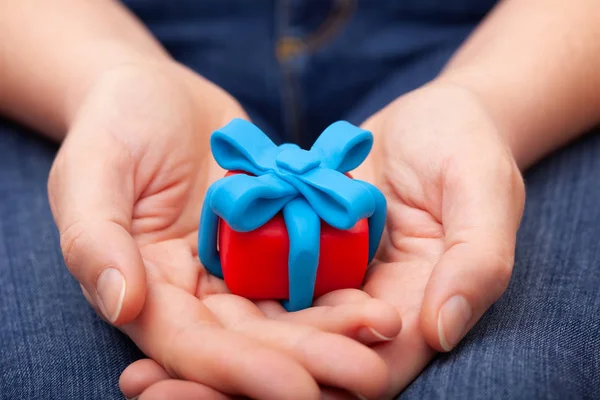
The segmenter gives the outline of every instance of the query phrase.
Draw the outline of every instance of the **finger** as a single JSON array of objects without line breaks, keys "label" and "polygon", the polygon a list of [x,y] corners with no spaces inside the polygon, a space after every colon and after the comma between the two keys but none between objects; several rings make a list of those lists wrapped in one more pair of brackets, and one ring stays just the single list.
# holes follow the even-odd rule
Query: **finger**
[{"label": "finger", "polygon": [[318,399],[318,386],[312,377],[299,363],[288,356],[244,335],[223,328],[210,310],[197,298],[181,289],[165,284],[154,283],[149,287],[148,295],[144,309],[137,320],[125,327],[126,332],[147,356],[158,361],[171,376],[203,384],[223,393],[231,395],[240,394],[253,398],[270,399]]},{"label": "finger", "polygon": [[332,388],[328,388],[326,387],[321,389],[321,396],[320,400],[362,400],[365,398],[358,394],[353,394],[343,390]]},{"label": "finger", "polygon": [[194,382],[179,380],[170,379],[166,380],[163,380],[150,386],[149,388],[145,390],[139,398],[139,400],[169,400],[173,399],[182,400],[196,400],[200,399],[205,400],[227,400],[232,398],[204,385]]},{"label": "finger", "polygon": [[106,322],[108,322],[104,316],[96,303],[96,302],[92,297],[87,291],[84,286],[80,284],[80,287],[84,296],[84,297],[89,304],[97,314],[100,318]]},{"label": "finger", "polygon": [[155,361],[151,359],[143,359],[135,362],[128,366],[122,373],[119,380],[119,387],[124,396],[128,399],[134,398],[139,395],[152,385],[160,381],[166,380],[171,378],[167,371]]},{"label": "finger", "polygon": [[289,355],[300,363],[321,384],[347,389],[361,394],[370,398],[379,396],[387,388],[388,378],[387,367],[381,358],[371,349],[343,336],[320,331],[313,327],[281,321],[271,320],[262,315],[252,302],[236,296],[226,295],[214,295],[203,301],[219,319],[223,326],[234,331],[257,339],[275,349]]},{"label": "finger", "polygon": [[372,298],[370,295],[362,290],[354,289],[343,289],[327,293],[317,299],[314,303],[315,306],[334,306],[342,304],[359,304],[364,302],[367,300]]},{"label": "finger", "polygon": [[121,325],[135,318],[143,306],[145,295],[145,271],[138,247],[128,231],[134,199],[133,178],[134,165],[129,154],[104,132],[98,133],[92,128],[80,122],[74,126],[63,146],[53,166],[48,183],[49,196],[53,212],[60,234],[61,246],[67,267],[77,280],[82,284],[108,321],[116,325]]},{"label": "finger", "polygon": [[284,312],[279,312],[270,304],[259,304],[259,308],[269,317],[273,319],[311,326],[325,332],[334,333],[346,336],[365,344],[372,344],[392,340],[397,336],[401,329],[402,323],[399,313],[394,307],[380,300],[374,299],[364,292],[355,290],[363,294],[358,302],[343,302],[344,298],[350,297],[340,292],[338,296],[334,293],[326,295],[314,307],[292,313]]},{"label": "finger", "polygon": [[445,252],[435,266],[427,285],[420,317],[420,324],[427,341],[432,347],[440,351],[448,351],[454,348],[487,309],[500,297],[507,287],[512,271],[517,230],[523,209],[524,196],[520,175],[514,166],[507,162],[484,162],[480,159],[477,168],[473,166],[469,170],[462,168],[447,174],[444,190],[443,221],[445,232]]}]

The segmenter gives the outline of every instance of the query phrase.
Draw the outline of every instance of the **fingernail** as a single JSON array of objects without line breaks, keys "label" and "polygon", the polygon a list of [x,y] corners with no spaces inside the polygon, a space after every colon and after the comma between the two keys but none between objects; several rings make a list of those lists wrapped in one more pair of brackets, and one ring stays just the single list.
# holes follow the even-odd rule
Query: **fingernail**
[{"label": "fingernail", "polygon": [[121,310],[126,289],[126,281],[120,272],[114,268],[106,268],[100,275],[96,284],[96,289],[99,300],[99,307],[107,319],[112,323],[117,319]]},{"label": "fingernail", "polygon": [[128,398],[125,400],[138,400],[139,398],[139,396],[137,396],[133,398]]},{"label": "fingernail", "polygon": [[95,301],[94,303],[92,296],[89,293],[85,288],[83,285],[80,285],[82,292],[85,298],[91,305],[95,305]]},{"label": "fingernail", "polygon": [[455,295],[446,301],[440,310],[438,317],[438,333],[441,346],[445,351],[449,351],[457,345],[464,335],[472,315],[472,310],[466,299],[460,295]]},{"label": "fingernail", "polygon": [[388,337],[380,333],[374,329],[370,327],[361,327],[357,334],[357,339],[361,342],[365,343],[366,342],[375,342],[390,341],[394,339],[393,337]]},{"label": "fingernail", "polygon": [[352,393],[360,400],[368,400],[367,398],[363,396],[359,393],[357,392]]}]

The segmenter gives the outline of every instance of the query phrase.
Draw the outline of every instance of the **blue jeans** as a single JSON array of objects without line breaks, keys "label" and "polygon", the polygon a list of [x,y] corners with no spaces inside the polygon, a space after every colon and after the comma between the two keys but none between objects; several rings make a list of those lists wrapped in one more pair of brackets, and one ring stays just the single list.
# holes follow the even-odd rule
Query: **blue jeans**
[{"label": "blue jeans", "polygon": [[[176,58],[228,90],[243,104],[255,122],[275,139],[309,144],[328,123],[342,118],[358,123],[394,98],[430,80],[489,9],[494,1],[455,0],[399,1],[288,1],[210,0],[196,1],[128,0],[128,4]],[[600,134],[591,134],[553,155],[526,173],[527,205],[518,239],[514,274],[507,292],[484,316],[454,352],[438,356],[399,397],[404,399],[457,398],[541,399],[594,398],[600,391]],[[144,356],[126,337],[100,320],[86,303],[77,284],[64,265],[46,194],[46,178],[57,147],[17,124],[0,121],[0,399],[122,399],[117,384],[120,372],[130,363]]]}]

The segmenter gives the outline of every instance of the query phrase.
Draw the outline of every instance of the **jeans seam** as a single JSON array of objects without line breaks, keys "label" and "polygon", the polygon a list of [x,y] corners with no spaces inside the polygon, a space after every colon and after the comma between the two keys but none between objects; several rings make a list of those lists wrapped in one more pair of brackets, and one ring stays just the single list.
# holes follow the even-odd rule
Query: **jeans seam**
[{"label": "jeans seam", "polygon": [[330,12],[325,21],[314,31],[305,36],[304,43],[308,53],[313,53],[321,48],[342,30],[344,26],[348,23],[356,11],[357,5],[357,0],[335,0],[336,9]]},{"label": "jeans seam", "polygon": [[304,124],[301,107],[302,101],[302,95],[297,72],[291,63],[296,55],[304,53],[305,55],[314,53],[321,48],[343,29],[343,28],[353,16],[357,6],[357,0],[334,0],[335,8],[329,14],[324,22],[315,30],[302,37],[295,37],[287,35],[291,10],[290,0],[284,0],[279,3],[279,8],[276,13],[277,37],[275,55],[283,76],[282,83],[282,108],[284,125],[289,134],[285,135],[291,137],[293,142],[301,145],[302,128]]},{"label": "jeans seam", "polygon": [[[293,142],[299,143],[302,129],[302,117],[300,109],[300,95],[298,87],[298,81],[293,66],[288,62],[293,58],[288,54],[281,54],[282,39],[290,37],[286,32],[289,28],[289,24],[291,9],[290,0],[284,0],[279,3],[279,8],[276,14],[279,23],[277,24],[278,28],[276,46],[276,58],[282,74],[282,86],[281,90],[282,102],[282,115],[285,132],[282,139],[285,143],[291,137]],[[299,38],[297,44],[302,43]]]}]

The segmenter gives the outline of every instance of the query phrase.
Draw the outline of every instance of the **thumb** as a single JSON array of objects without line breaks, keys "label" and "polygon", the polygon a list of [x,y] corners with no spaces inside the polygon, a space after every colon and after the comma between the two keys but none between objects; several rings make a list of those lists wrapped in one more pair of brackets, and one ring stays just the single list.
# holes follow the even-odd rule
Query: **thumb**
[{"label": "thumb", "polygon": [[421,329],[429,345],[439,351],[450,351],[504,292],[509,282],[513,266],[516,234],[523,210],[524,196],[523,184],[519,171],[509,162],[500,162],[486,167],[470,168],[446,174],[443,191],[444,195],[442,221],[445,231],[445,252],[435,266],[426,288],[420,316]]},{"label": "thumb", "polygon": [[134,200],[134,163],[128,151],[109,135],[101,135],[88,132],[82,127],[75,127],[69,134],[53,165],[48,182],[48,189],[51,207],[60,233],[61,248],[68,269],[87,291],[87,296],[104,315],[105,319],[115,325],[121,325],[134,319],[142,309],[145,298],[146,284],[145,270],[139,249],[129,231]]}]

